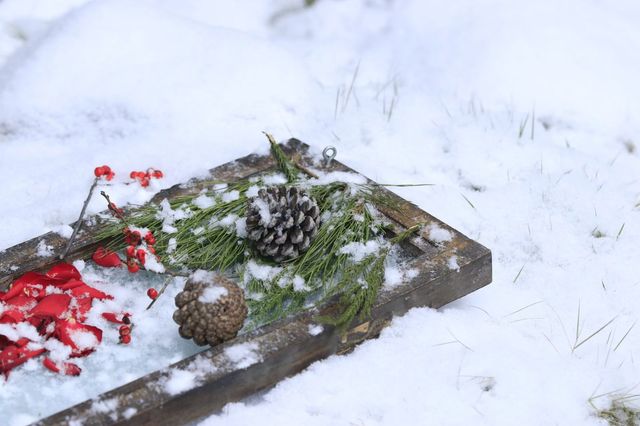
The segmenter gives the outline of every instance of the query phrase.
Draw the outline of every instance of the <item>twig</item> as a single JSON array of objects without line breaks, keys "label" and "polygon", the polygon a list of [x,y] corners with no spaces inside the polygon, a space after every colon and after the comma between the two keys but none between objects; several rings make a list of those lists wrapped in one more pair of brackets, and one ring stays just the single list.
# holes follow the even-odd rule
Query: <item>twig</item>
[{"label": "twig", "polygon": [[76,236],[82,225],[83,218],[85,214],[88,204],[92,196],[94,190],[99,180],[99,177],[95,177],[88,194],[85,200],[78,219],[76,223],[72,234],[68,241],[63,253],[59,257],[62,261],[67,255]]},{"label": "twig", "polygon": [[146,310],[149,310],[165,291],[169,283],[173,278],[173,276],[171,276],[166,279],[156,298],[152,300],[148,306],[147,306]]}]

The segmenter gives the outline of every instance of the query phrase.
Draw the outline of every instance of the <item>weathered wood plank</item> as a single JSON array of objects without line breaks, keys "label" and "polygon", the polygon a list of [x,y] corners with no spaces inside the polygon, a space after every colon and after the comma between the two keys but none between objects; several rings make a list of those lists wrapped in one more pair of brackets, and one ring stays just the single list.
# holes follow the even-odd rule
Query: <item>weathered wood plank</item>
[{"label": "weathered wood plank", "polygon": [[[408,266],[419,272],[411,281],[381,292],[369,319],[355,320],[343,334],[327,325],[322,333],[314,336],[309,333],[309,326],[314,323],[314,314],[309,312],[279,321],[207,350],[106,393],[96,399],[84,402],[40,421],[40,425],[65,425],[78,419],[86,425],[126,424],[135,425],[168,425],[183,424],[218,411],[227,403],[240,399],[271,386],[283,378],[299,372],[313,362],[335,353],[346,353],[364,340],[376,337],[395,315],[401,315],[411,308],[421,306],[440,307],[488,284],[491,280],[491,252],[487,249],[407,201],[385,189],[397,206],[397,210],[381,209],[392,221],[406,228],[418,223],[437,226],[450,232],[451,238],[446,241],[429,241],[429,232],[403,244],[410,255]],[[212,169],[210,179],[190,181],[187,185],[178,185],[156,194],[153,202],[198,192],[213,180],[228,182],[272,170],[276,166],[270,156],[251,155]],[[25,271],[46,269],[57,261],[56,257],[44,258],[34,256],[41,241],[45,241],[56,253],[67,243],[65,239],[54,234],[47,234],[9,249],[0,255],[0,270],[5,274],[0,282],[8,282]],[[178,395],[168,395],[164,385],[174,370],[192,370],[204,358],[216,369],[199,377],[199,386]],[[307,145],[292,138],[282,148],[305,168],[326,171],[354,171],[336,160],[328,167],[309,155]],[[99,242],[95,237],[103,222],[95,217],[87,219],[84,229],[72,247],[70,259],[87,257]],[[225,352],[228,348],[244,344],[254,348],[261,361],[248,366],[236,365]],[[92,408],[97,401],[116,400],[118,408],[110,413]],[[321,309],[320,315],[335,313],[339,306],[333,301]],[[450,261],[454,255],[458,268]]]}]

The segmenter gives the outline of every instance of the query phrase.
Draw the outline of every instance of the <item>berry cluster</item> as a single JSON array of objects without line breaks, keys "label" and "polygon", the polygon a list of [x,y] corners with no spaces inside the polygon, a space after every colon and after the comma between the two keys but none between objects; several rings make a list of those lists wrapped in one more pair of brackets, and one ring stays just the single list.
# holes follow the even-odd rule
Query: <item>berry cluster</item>
[{"label": "berry cluster", "polygon": [[130,178],[138,181],[142,187],[148,187],[152,178],[158,179],[163,178],[163,171],[151,168],[148,168],[146,172],[142,171],[132,171],[130,174]]},{"label": "berry cluster", "polygon": [[144,238],[139,230],[131,230],[128,226],[124,230],[124,238],[127,245],[125,252],[127,259],[126,263],[129,271],[133,273],[138,272],[140,268],[140,265],[145,266],[147,253],[155,255],[155,250],[153,246],[156,241],[152,231],[146,231]]},{"label": "berry cluster", "polygon": [[102,313],[102,317],[108,321],[119,324],[123,324],[119,328],[119,340],[121,344],[129,344],[131,341],[131,333],[134,326],[130,318],[130,314],[126,313],[122,315],[122,318],[118,318],[117,314],[110,312]]},{"label": "berry cluster", "polygon": [[115,174],[108,165],[104,165],[102,166],[96,167],[94,170],[94,174],[96,178],[104,177],[107,181],[111,181],[115,175]]}]

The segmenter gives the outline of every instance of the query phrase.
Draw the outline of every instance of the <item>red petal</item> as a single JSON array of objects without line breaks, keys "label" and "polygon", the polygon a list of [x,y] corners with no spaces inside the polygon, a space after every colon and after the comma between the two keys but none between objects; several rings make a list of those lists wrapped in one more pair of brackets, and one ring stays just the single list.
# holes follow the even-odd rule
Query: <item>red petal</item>
[{"label": "red petal", "polygon": [[54,279],[65,280],[65,281],[73,279],[76,280],[80,280],[81,276],[80,272],[72,265],[68,263],[63,262],[55,265],[46,273],[46,277],[47,276]]},{"label": "red petal", "polygon": [[[37,303],[36,299],[25,295],[25,294],[21,294],[10,299],[5,301],[5,305],[11,309],[9,310],[18,310],[24,313],[32,309]],[[4,314],[8,314],[8,311],[5,311]]]},{"label": "red petal", "polygon": [[122,324],[124,323],[122,319],[121,319],[117,317],[119,316],[114,313],[110,312],[105,312],[101,314],[104,319],[108,321],[113,323]]},{"label": "red petal", "polygon": [[66,294],[52,294],[43,298],[38,304],[38,305],[31,310],[31,314],[35,316],[48,316],[58,318],[67,310],[71,301],[71,297]]},{"label": "red petal", "polygon": [[82,285],[75,287],[70,290],[71,293],[78,298],[87,297],[96,298],[101,300],[104,299],[113,299],[113,297],[99,290],[89,286],[83,283]]},{"label": "red petal", "polygon": [[60,370],[54,361],[47,357],[46,356],[43,360],[43,366],[53,372],[58,373],[60,372]]},{"label": "red petal", "polygon": [[67,290],[75,288],[86,284],[82,281],[73,279],[57,287],[62,290]]},{"label": "red petal", "polygon": [[44,348],[36,350],[28,350],[27,347],[18,348],[15,346],[7,346],[0,354],[0,372],[7,374],[12,369],[22,364],[32,358],[45,352]]},{"label": "red petal", "polygon": [[100,343],[102,339],[102,330],[96,327],[89,325],[80,323],[72,319],[70,320],[64,320],[56,322],[56,335],[60,341],[73,349],[71,356],[76,357],[87,355],[93,351],[96,347],[83,348],[79,348],[72,338],[71,335],[75,332],[88,332],[94,335],[98,343]]},{"label": "red petal", "polygon": [[107,267],[119,267],[122,262],[117,254],[117,253],[106,250],[102,247],[98,247],[92,257],[93,261],[100,266]]},{"label": "red petal", "polygon": [[81,372],[80,367],[73,363],[67,362],[63,362],[59,364],[55,363],[54,361],[47,357],[43,361],[43,365],[48,369],[53,372],[57,373],[61,373],[65,375],[78,376]]}]

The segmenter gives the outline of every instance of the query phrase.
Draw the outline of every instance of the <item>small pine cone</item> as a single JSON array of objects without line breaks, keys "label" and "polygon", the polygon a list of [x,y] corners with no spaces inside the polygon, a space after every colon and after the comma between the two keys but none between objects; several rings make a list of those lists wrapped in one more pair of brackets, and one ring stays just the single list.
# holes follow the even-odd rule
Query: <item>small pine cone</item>
[{"label": "small pine cone", "polygon": [[174,321],[180,326],[179,333],[185,339],[193,339],[197,345],[215,345],[235,337],[241,328],[247,316],[248,310],[242,289],[231,280],[215,273],[196,273],[187,282],[182,292],[178,293],[175,298],[175,304],[178,308],[173,315]]},{"label": "small pine cone", "polygon": [[320,220],[319,216],[320,210],[315,200],[297,187],[274,186],[264,189],[260,189],[257,196],[250,199],[247,210],[246,227],[248,238],[254,242],[254,246],[261,255],[272,258],[277,262],[295,258],[307,250],[317,233]]}]

